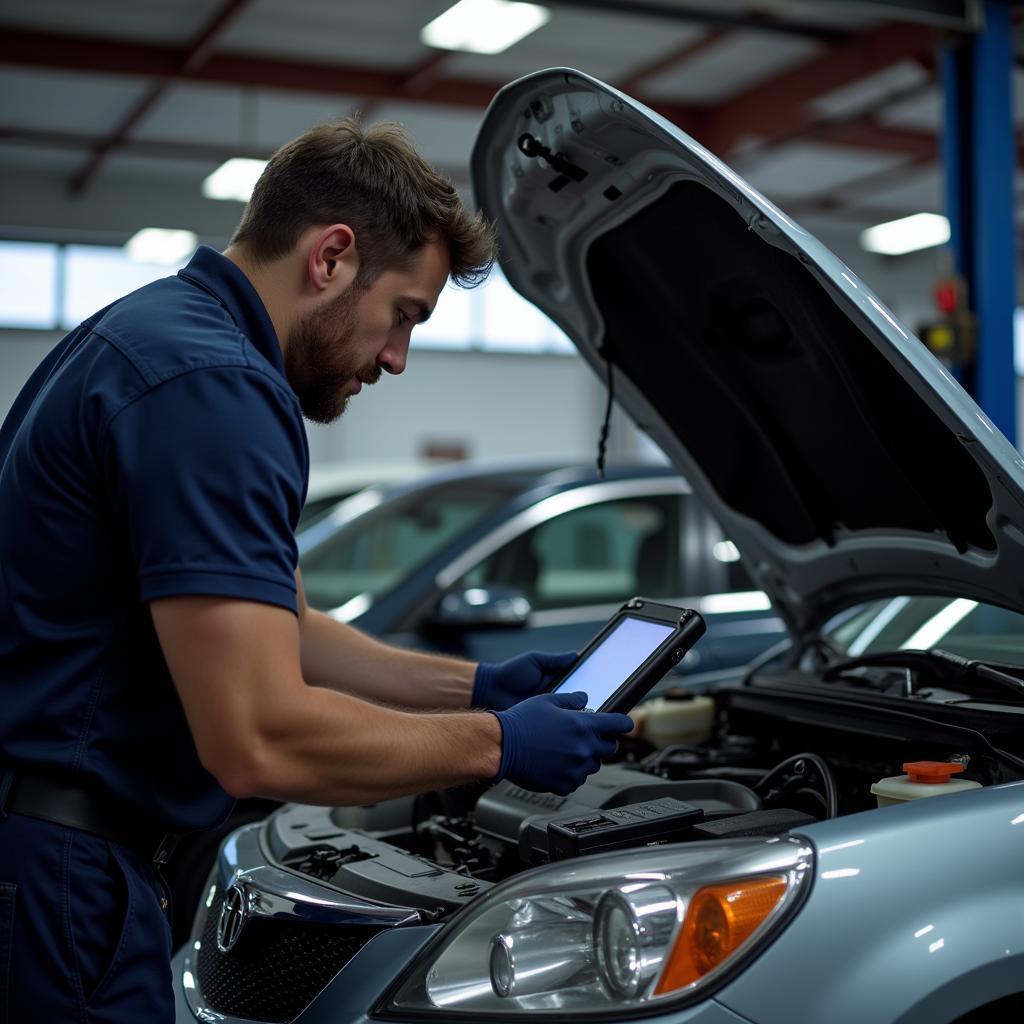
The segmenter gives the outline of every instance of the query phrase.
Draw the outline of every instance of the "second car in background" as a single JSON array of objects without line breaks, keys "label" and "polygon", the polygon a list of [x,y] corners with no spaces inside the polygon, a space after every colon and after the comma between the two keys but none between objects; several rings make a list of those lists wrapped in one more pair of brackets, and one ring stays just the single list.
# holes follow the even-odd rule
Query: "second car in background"
[{"label": "second car in background", "polygon": [[736,549],[674,470],[660,465],[640,464],[610,468],[603,479],[593,466],[534,463],[461,465],[403,485],[368,489],[350,498],[299,536],[300,563],[308,604],[372,633],[409,646],[453,652],[475,660],[499,660],[527,649],[580,649],[622,602],[637,594],[694,606],[708,619],[708,634],[684,662],[683,671],[707,673],[744,663],[787,635],[764,594],[753,588]]}]

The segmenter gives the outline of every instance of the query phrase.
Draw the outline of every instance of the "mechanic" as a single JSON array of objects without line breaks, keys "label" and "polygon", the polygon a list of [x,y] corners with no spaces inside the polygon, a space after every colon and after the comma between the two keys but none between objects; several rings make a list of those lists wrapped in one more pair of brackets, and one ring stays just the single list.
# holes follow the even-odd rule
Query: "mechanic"
[{"label": "mechanic", "polygon": [[542,693],[572,657],[530,653],[496,666],[390,648],[305,605],[293,533],[305,495],[309,461],[303,418],[330,423],[363,386],[405,369],[412,327],[429,317],[448,278],[469,286],[487,275],[496,248],[491,227],[465,211],[453,186],[430,169],[395,125],[363,127],[350,120],[316,127],[278,151],[268,164],[226,252],[201,247],[184,270],[113,303],[64,338],[31,376],[0,430],[0,1021],[172,1022],[168,896],[159,873],[176,833],[213,827],[228,815],[234,798],[253,795],[324,805],[364,803],[478,780],[505,778],[532,789],[565,794],[578,786],[632,725],[627,716],[583,713],[584,697]]}]

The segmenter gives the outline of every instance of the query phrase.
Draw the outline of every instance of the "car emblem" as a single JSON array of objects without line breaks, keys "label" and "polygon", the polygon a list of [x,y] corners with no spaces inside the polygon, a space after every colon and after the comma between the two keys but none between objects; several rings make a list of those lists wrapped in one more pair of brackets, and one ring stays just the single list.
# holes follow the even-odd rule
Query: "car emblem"
[{"label": "car emblem", "polygon": [[223,954],[229,953],[236,945],[243,930],[248,914],[244,893],[238,885],[232,884],[225,892],[217,926],[217,944],[219,951]]}]

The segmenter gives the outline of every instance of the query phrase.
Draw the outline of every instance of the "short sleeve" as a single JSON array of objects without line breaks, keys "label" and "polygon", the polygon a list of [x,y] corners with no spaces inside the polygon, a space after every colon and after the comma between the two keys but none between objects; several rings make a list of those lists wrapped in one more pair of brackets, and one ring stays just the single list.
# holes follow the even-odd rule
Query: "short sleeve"
[{"label": "short sleeve", "polygon": [[303,422],[294,399],[264,373],[240,366],[197,369],[163,382],[123,408],[111,420],[102,449],[105,475],[115,510],[126,530],[143,601],[172,596],[211,595],[239,598],[277,605],[296,612],[295,572],[297,555],[294,533],[305,492],[307,457]]}]

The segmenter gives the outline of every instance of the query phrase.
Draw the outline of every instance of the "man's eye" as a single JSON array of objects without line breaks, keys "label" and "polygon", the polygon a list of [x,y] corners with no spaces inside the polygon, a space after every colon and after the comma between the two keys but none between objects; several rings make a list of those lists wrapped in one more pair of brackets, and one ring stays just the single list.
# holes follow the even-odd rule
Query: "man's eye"
[{"label": "man's eye", "polygon": [[406,322],[413,318],[400,307],[397,311],[397,320],[398,326],[402,326]]}]

